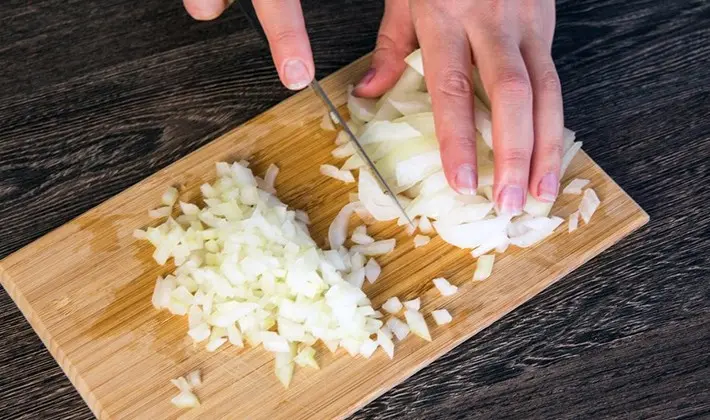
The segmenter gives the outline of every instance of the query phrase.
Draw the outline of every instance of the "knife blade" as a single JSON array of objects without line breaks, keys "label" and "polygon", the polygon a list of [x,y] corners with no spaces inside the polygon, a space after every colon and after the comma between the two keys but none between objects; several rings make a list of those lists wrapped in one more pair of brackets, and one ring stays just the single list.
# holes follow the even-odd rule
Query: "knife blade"
[{"label": "knife blade", "polygon": [[[368,155],[364,148],[355,135],[345,122],[345,120],[323,89],[318,81],[314,78],[310,84],[311,88],[321,100],[330,114],[332,118],[336,119],[335,123],[339,124],[344,130],[359,156],[367,165],[374,175],[380,187],[384,190],[385,194],[390,196],[394,203],[410,226],[415,226],[412,220],[406,212],[404,208],[387,182]],[[251,0],[238,0],[239,6],[253,28],[260,36],[263,42],[268,46],[268,39],[259,21]]]}]

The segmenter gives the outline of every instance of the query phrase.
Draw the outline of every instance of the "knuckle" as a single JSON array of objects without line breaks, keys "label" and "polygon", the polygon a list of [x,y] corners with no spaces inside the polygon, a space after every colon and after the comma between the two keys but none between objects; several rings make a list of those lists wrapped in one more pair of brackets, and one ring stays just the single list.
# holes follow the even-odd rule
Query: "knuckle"
[{"label": "knuckle", "polygon": [[550,93],[557,94],[561,92],[561,84],[557,73],[554,68],[546,68],[542,73],[539,78],[538,84],[540,89],[542,93]]},{"label": "knuckle", "polygon": [[503,163],[505,167],[511,168],[525,168],[529,167],[529,163],[531,158],[531,150],[524,148],[511,148],[505,150],[502,154],[501,158]]},{"label": "knuckle", "polygon": [[444,71],[436,90],[444,95],[456,97],[467,97],[471,96],[472,90],[472,86],[470,76],[466,74],[462,71],[457,69],[449,69]]},{"label": "knuckle", "polygon": [[274,42],[277,44],[292,44],[297,42],[301,36],[300,31],[292,28],[285,28],[279,30],[275,32],[274,37]]},{"label": "knuckle", "polygon": [[499,78],[495,89],[497,94],[496,96],[504,103],[517,103],[531,101],[532,99],[532,89],[529,81],[526,75],[516,71],[505,71]]}]

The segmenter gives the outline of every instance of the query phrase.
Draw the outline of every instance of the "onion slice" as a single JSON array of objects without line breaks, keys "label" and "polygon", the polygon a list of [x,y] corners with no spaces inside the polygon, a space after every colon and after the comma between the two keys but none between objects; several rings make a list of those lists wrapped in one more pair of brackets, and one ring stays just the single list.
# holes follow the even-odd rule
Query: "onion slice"
[{"label": "onion slice", "polygon": [[487,279],[491,275],[495,259],[495,255],[483,255],[478,259],[473,277],[473,281],[481,281]]},{"label": "onion slice", "polygon": [[582,190],[590,181],[586,179],[575,178],[567,184],[563,190],[563,194],[571,194],[578,195],[582,193]]},{"label": "onion slice", "polygon": [[458,291],[458,287],[450,284],[444,277],[434,278],[433,281],[434,285],[439,291],[442,296],[450,296],[454,294]]},{"label": "onion slice", "polygon": [[452,317],[448,311],[444,309],[439,309],[441,310],[434,310],[431,314],[437,324],[438,325],[442,325],[450,323],[452,321]]},{"label": "onion slice", "polygon": [[592,216],[598,208],[600,201],[594,190],[588,187],[584,192],[580,205],[579,210],[581,216],[585,223],[588,224]]}]

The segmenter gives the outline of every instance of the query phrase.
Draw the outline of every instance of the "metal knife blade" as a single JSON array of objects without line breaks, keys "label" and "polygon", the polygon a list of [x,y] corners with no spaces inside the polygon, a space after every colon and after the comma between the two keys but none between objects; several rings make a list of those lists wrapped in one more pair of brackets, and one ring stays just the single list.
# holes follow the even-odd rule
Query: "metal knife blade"
[{"label": "metal knife blade", "polygon": [[[361,159],[366,163],[374,175],[378,183],[385,193],[390,196],[395,204],[409,224],[414,228],[414,223],[408,215],[387,182],[368,155],[355,135],[345,123],[345,121],[335,106],[320,85],[318,81],[314,78],[310,86],[324,104],[331,115],[337,119],[337,123],[343,128]],[[265,44],[268,46],[268,39],[259,21],[251,0],[238,0],[239,5],[251,25],[261,37]]]}]

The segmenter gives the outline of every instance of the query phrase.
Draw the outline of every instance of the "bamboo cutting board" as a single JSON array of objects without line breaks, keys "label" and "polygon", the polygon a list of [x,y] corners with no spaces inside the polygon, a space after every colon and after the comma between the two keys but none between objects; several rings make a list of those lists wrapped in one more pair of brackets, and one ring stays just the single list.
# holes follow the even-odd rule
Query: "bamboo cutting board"
[{"label": "bamboo cutting board", "polygon": [[[296,95],[117,196],[4,259],[0,264],[1,282],[95,414],[101,419],[218,418],[342,418],[397,384],[498,319],[648,221],[648,215],[583,152],[574,159],[564,182],[575,177],[587,178],[603,202],[589,225],[567,235],[565,223],[552,238],[528,250],[512,249],[498,256],[493,275],[485,282],[471,282],[474,261],[467,252],[453,248],[436,237],[425,247],[413,249],[412,239],[393,223],[374,224],[368,231],[377,238],[397,237],[398,246],[392,254],[378,258],[384,269],[377,283],[364,286],[376,309],[391,295],[403,300],[419,297],[434,340],[430,344],[413,335],[396,345],[393,362],[379,349],[371,359],[352,358],[341,349],[334,355],[319,347],[320,370],[298,369],[289,389],[284,390],[273,374],[273,357],[261,348],[240,350],[226,345],[213,354],[193,345],[186,335],[187,319],[154,310],[150,301],[155,279],[172,268],[156,266],[149,243],[133,240],[132,230],[151,224],[146,212],[158,205],[161,195],[169,185],[180,186],[182,200],[196,198],[201,183],[214,180],[214,162],[250,158],[257,174],[262,175],[271,161],[282,169],[275,185],[283,202],[308,211],[313,222],[310,233],[323,245],[328,226],[355,187],[319,175],[319,164],[331,162],[333,134],[319,129],[324,107],[309,90]],[[205,384],[196,391],[203,405],[196,410],[178,410],[168,402],[178,392],[168,380],[201,368]],[[322,85],[338,106],[346,102],[346,86],[356,81],[370,64],[367,56],[327,78]],[[565,218],[577,208],[581,196],[562,196],[551,213]],[[453,297],[441,297],[430,281],[442,275],[460,288]],[[453,323],[437,328],[428,313],[441,307],[451,311]]]}]

